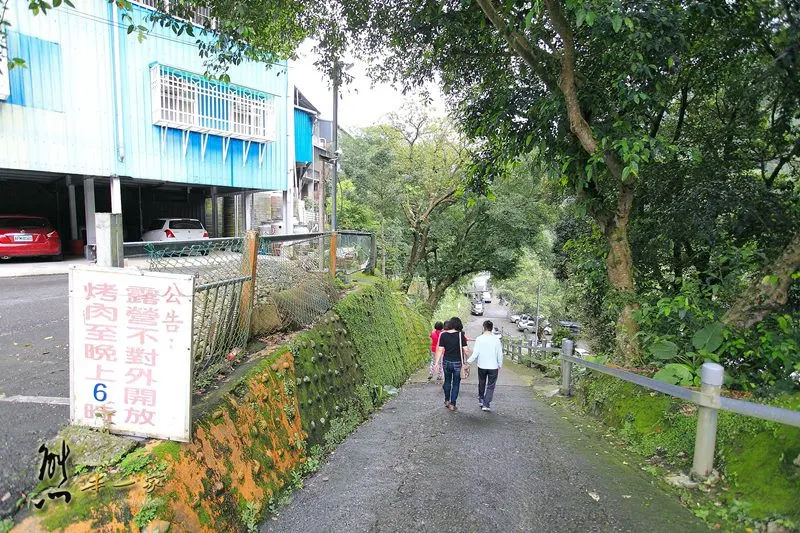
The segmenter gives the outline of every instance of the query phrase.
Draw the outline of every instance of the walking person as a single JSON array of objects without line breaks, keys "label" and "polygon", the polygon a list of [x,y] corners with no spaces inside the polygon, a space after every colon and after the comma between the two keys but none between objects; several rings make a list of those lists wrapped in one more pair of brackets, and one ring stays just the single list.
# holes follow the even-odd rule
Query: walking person
[{"label": "walking person", "polygon": [[439,336],[439,342],[435,367],[437,372],[441,365],[444,372],[444,382],[443,386],[445,405],[450,411],[456,411],[461,379],[461,369],[465,362],[464,357],[470,353],[464,333],[462,321],[457,317],[452,317],[445,325]]},{"label": "walking person", "polygon": [[[440,321],[436,321],[433,331],[430,332],[431,344],[431,355],[428,380],[430,381],[434,375],[434,369],[436,365],[436,353],[439,343],[439,336],[445,325]],[[436,382],[438,383],[443,380],[443,371],[440,366],[436,375]]]},{"label": "walking person", "polygon": [[501,342],[493,333],[493,323],[487,319],[483,324],[483,333],[475,341],[473,352],[466,362],[471,363],[477,359],[478,374],[478,387],[479,405],[484,412],[491,412],[491,404],[500,369],[503,363],[503,355]]}]

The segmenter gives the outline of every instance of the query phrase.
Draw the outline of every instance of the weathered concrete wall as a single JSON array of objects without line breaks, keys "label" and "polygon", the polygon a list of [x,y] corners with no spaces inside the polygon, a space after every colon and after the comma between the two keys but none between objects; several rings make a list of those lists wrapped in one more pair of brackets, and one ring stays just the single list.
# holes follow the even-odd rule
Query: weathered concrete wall
[{"label": "weathered concrete wall", "polygon": [[427,321],[384,285],[365,286],[345,297],[313,328],[271,354],[260,354],[260,359],[200,407],[191,443],[152,441],[130,453],[95,468],[86,467],[77,455],[71,467],[75,474],[68,486],[73,498],[69,504],[49,500],[42,511],[36,511],[19,524],[13,531],[132,531],[170,526],[170,531],[248,531],[266,515],[282,490],[297,482],[308,467],[309,457],[317,461],[324,447],[330,450],[384,399],[386,385],[399,385],[428,358]]}]

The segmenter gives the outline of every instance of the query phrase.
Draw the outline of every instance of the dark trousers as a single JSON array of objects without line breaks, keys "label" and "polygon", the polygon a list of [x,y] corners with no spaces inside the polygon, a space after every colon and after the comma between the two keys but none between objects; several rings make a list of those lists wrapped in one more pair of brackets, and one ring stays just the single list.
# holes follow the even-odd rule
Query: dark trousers
[{"label": "dark trousers", "polygon": [[461,362],[449,361],[443,361],[444,377],[444,382],[443,386],[445,401],[450,401],[451,404],[456,405],[460,387],[461,376],[460,378]]},{"label": "dark trousers", "polygon": [[[478,391],[479,397],[483,402],[484,406],[489,407],[492,400],[495,387],[498,377],[499,372],[498,369],[484,369],[478,368]],[[487,377],[488,379],[488,386],[487,383]]]}]

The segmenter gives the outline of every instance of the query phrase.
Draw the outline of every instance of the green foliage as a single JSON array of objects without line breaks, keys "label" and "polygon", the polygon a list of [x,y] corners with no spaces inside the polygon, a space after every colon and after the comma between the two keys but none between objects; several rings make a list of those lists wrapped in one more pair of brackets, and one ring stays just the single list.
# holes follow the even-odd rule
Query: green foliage
[{"label": "green foliage", "polygon": [[140,529],[145,527],[150,522],[159,517],[163,516],[167,509],[168,502],[162,498],[156,498],[148,496],[145,500],[140,510],[134,518],[134,522]]},{"label": "green foliage", "polygon": [[683,386],[690,386],[695,384],[696,373],[696,369],[680,363],[669,363],[659,370],[652,378],[668,383]]},{"label": "green foliage", "polygon": [[454,316],[460,317],[463,321],[470,316],[471,304],[470,299],[466,296],[457,288],[450,287],[445,293],[433,315],[432,322],[442,321],[443,322]]},{"label": "green foliage", "polygon": [[248,533],[257,533],[261,517],[261,505],[256,502],[248,502],[245,508],[242,512],[241,519]]},{"label": "green foliage", "polygon": [[5,518],[1,520],[0,521],[0,533],[9,533],[14,526],[14,520],[11,518]]},{"label": "green foliage", "polygon": [[[718,416],[717,441],[715,464],[730,486],[719,494],[725,504],[724,511],[728,519],[751,522],[755,519],[787,519],[791,522],[800,519],[800,511],[796,504],[800,495],[800,480],[792,463],[800,454],[800,428],[765,421],[721,410]],[[696,408],[684,402],[654,393],[612,377],[587,373],[577,384],[578,398],[582,405],[609,425],[620,430],[619,434],[633,450],[648,457],[657,454],[665,458],[677,468],[685,469],[690,466],[696,431]],[[778,397],[770,401],[771,405],[796,410],[800,409],[800,393]]]},{"label": "green foliage", "polygon": [[129,454],[123,459],[119,465],[120,472],[123,477],[127,477],[133,474],[141,472],[148,468],[154,461],[154,458],[146,448],[139,448]]}]

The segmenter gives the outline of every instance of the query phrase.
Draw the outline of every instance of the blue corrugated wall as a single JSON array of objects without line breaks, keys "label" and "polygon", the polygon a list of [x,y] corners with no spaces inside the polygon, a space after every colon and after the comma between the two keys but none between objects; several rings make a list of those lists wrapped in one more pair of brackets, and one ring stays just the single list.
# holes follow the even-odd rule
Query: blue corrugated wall
[{"label": "blue corrugated wall", "polygon": [[62,69],[61,48],[59,44],[32,37],[13,31],[8,31],[7,35],[8,53],[9,57],[23,59],[28,66],[35,60],[37,68],[14,68],[9,73],[10,95],[7,103],[59,112],[63,111],[62,93],[59,84]]},{"label": "blue corrugated wall", "polygon": [[[245,159],[245,143],[232,138],[224,162],[221,136],[209,136],[204,158],[201,149],[201,136],[195,132],[189,134],[185,156],[180,130],[169,128],[162,146],[161,128],[153,125],[150,65],[154,62],[201,75],[206,71],[196,43],[198,37],[176,36],[172,30],[156,25],[140,43],[135,32],[127,36],[124,26],[119,29],[121,85],[120,112],[124,141],[124,160],[118,158],[116,133],[113,10],[118,8],[113,2],[83,2],[72,8],[53,10],[45,17],[32,15],[25,0],[10,0],[16,17],[12,31],[8,31],[9,57],[21,57],[29,66],[11,71],[9,100],[0,102],[0,168],[56,172],[66,174],[106,176],[110,175],[187,184],[228,186],[267,190],[286,190],[290,163],[288,123],[293,110],[286,62],[270,65],[248,62],[232,66],[229,72],[232,83],[273,95],[275,106],[275,139],[263,147],[263,158],[259,163],[259,145],[253,142]],[[135,23],[150,26],[144,19],[151,12],[135,4],[131,12]]]},{"label": "blue corrugated wall", "polygon": [[311,114],[295,108],[294,113],[294,121],[295,161],[299,162],[308,163],[312,162],[313,158],[313,118]]}]

